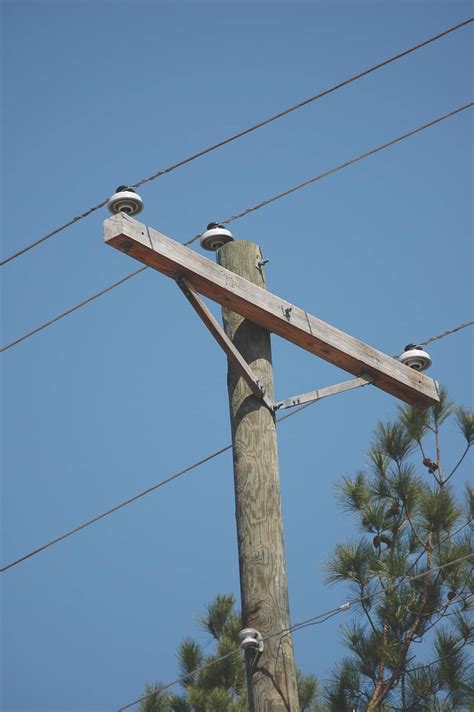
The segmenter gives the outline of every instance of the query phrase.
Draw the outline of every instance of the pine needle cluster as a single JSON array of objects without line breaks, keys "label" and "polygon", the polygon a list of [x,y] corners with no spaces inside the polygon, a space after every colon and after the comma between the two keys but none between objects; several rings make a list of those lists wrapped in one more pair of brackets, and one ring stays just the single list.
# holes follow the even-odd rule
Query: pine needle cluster
[{"label": "pine needle cluster", "polygon": [[[198,618],[199,624],[209,636],[214,648],[213,652],[206,655],[202,646],[190,638],[184,639],[179,647],[177,655],[178,659],[179,675],[183,678],[181,685],[182,693],[175,694],[160,690],[160,683],[146,687],[147,698],[141,702],[140,712],[248,712],[248,706],[245,667],[243,657],[238,650],[239,646],[239,633],[242,628],[241,615],[236,609],[235,599],[231,594],[218,595],[207,607],[205,614]],[[300,703],[300,712],[316,712],[317,708],[315,702],[319,690],[316,678],[298,672],[298,691]],[[219,660],[222,656],[235,652],[223,660]],[[200,672],[194,673],[200,668]]]},{"label": "pine needle cluster", "polygon": [[[327,582],[346,582],[355,598],[368,597],[361,604],[357,621],[343,628],[344,642],[350,653],[335,669],[326,690],[327,712],[357,712],[379,710],[446,712],[474,709],[474,677],[466,652],[473,641],[471,559],[437,570],[442,566],[472,553],[472,532],[474,513],[474,490],[469,484],[465,489],[465,502],[461,504],[455,494],[453,480],[474,441],[474,413],[462,407],[455,408],[442,389],[440,403],[424,413],[408,406],[400,407],[398,417],[392,422],[378,424],[368,456],[368,467],[351,477],[344,477],[338,488],[340,506],[354,515],[363,534],[358,540],[337,546],[327,568]],[[447,470],[441,456],[440,434],[442,426],[454,418],[465,445],[456,463]],[[412,582],[409,577],[426,574]],[[388,589],[381,595],[373,596],[382,589]]]}]

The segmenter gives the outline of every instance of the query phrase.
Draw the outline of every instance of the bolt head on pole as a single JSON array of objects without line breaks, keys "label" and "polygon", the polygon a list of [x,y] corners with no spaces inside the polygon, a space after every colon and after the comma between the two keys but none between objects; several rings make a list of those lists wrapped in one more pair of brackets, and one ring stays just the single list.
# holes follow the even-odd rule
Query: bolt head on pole
[{"label": "bolt head on pole", "polygon": [[133,188],[122,185],[117,187],[116,191],[109,199],[107,205],[109,212],[112,214],[124,213],[131,216],[142,212],[144,205],[142,198],[139,196]]},{"label": "bolt head on pole", "polygon": [[420,347],[413,344],[408,344],[405,348],[404,352],[397,359],[402,363],[417,371],[423,371],[429,368],[432,364],[432,360],[429,354]]},{"label": "bolt head on pole", "polygon": [[206,231],[202,233],[200,240],[200,244],[203,249],[210,251],[216,251],[225,244],[234,240],[234,238],[231,232],[221,224],[214,222],[208,224]]}]

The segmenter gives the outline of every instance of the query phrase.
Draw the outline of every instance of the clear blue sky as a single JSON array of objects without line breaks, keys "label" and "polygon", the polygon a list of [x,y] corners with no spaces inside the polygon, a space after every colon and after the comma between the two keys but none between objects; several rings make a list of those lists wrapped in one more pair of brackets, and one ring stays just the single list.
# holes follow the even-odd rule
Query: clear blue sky
[{"label": "clear blue sky", "polygon": [[[25,2],[3,1],[3,255],[7,255],[108,196],[119,183],[133,182],[470,16],[472,2],[434,2]],[[150,271],[3,354],[3,475],[2,560],[4,564],[230,442],[225,359],[172,282]],[[229,453],[3,575],[3,711],[8,712],[109,712],[140,694],[145,682],[176,678],[176,646],[189,633],[204,641],[195,619],[217,592],[239,593],[231,460]],[[269,289],[390,355],[472,317],[472,112],[465,113],[233,224],[234,236],[259,242],[266,255]],[[143,221],[179,241],[189,239],[214,219],[221,219],[471,100],[472,28],[467,28],[144,188]],[[356,533],[351,521],[337,512],[334,482],[364,466],[366,449],[377,421],[395,415],[397,402],[387,394],[368,388],[329,399],[279,426],[282,489],[292,620],[298,621],[346,600],[344,590],[323,585],[322,568],[336,543]],[[139,265],[102,244],[103,209],[4,268],[4,344],[126,274]],[[275,389],[280,398],[345,379],[343,372],[274,338]],[[432,376],[448,387],[453,399],[472,406],[472,336],[467,330],[432,345]],[[338,619],[294,635],[298,665],[323,678],[341,654]],[[462,445],[451,425],[446,432],[447,455],[451,460]]]}]

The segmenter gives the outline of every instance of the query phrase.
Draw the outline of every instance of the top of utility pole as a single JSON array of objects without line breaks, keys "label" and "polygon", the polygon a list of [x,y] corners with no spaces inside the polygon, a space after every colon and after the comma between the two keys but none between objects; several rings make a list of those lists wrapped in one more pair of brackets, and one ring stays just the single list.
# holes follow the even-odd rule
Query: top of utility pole
[{"label": "top of utility pole", "polygon": [[416,407],[424,409],[440,401],[436,382],[414,369],[315,317],[306,311],[250,282],[123,213],[118,213],[104,222],[104,238],[106,243],[175,280],[183,279],[199,293],[236,312],[255,323],[356,376],[370,377],[375,386]]}]

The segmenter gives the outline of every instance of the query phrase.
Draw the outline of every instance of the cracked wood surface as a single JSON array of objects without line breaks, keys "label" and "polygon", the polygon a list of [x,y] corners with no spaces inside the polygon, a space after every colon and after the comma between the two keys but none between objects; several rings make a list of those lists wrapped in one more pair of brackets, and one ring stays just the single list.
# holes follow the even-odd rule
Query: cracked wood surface
[{"label": "cracked wood surface", "polygon": [[[237,369],[229,362],[228,383],[233,449],[234,480],[243,626],[255,628],[264,636],[289,628],[290,624],[283,528],[281,512],[279,469],[275,417],[252,393]],[[280,636],[265,640],[263,653],[256,655],[251,651],[246,652],[246,668],[251,712],[298,712],[299,708],[292,640],[289,634],[280,640]],[[263,385],[269,397],[274,398],[270,335],[268,331],[229,309],[223,308],[223,318],[225,331]],[[265,285],[263,273],[255,268],[256,258],[261,259],[260,249],[251,242],[237,241],[223,246],[218,253],[219,264],[245,277],[263,289]]]}]

